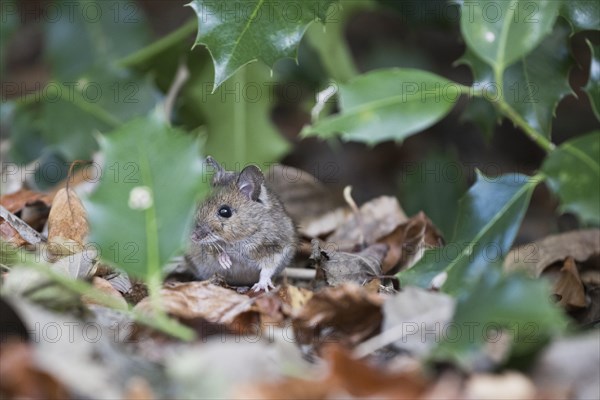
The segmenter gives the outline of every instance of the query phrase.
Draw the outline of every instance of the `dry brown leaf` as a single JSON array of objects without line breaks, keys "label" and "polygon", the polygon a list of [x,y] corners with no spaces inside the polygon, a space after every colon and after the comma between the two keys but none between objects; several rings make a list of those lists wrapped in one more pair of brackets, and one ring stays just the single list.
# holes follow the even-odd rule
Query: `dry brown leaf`
[{"label": "dry brown leaf", "polygon": [[[189,282],[182,283],[170,282],[166,284],[160,293],[165,310],[172,315],[184,319],[190,320],[198,318],[202,318],[212,323],[219,323],[225,325],[230,325],[235,323],[241,314],[250,310],[255,301],[244,295],[239,294],[234,291],[212,284],[207,281]],[[151,313],[152,309],[149,298],[145,298],[136,305],[134,309],[147,314]]]},{"label": "dry brown leaf", "polygon": [[0,196],[0,205],[4,206],[8,210],[13,213],[17,213],[23,210],[23,208],[39,201],[45,204],[48,208],[51,206],[54,195],[53,193],[49,193],[35,192],[28,189],[20,189],[19,191],[9,194]]},{"label": "dry brown leaf", "polygon": [[585,290],[582,282],[579,276],[578,270],[574,260],[572,257],[568,257],[560,271],[558,279],[554,285],[553,292],[558,296],[559,300],[558,302],[561,306],[569,308],[574,307],[581,308],[586,307],[587,304],[585,296]]},{"label": "dry brown leaf", "polygon": [[[122,305],[123,309],[127,309],[127,303],[119,291],[117,291],[107,280],[98,277],[94,277],[92,281],[92,285],[93,287],[106,295],[111,297],[118,301]],[[92,304],[103,305],[88,297],[84,295],[82,298],[82,302],[88,305]]]},{"label": "dry brown leaf", "polygon": [[313,261],[318,272],[321,271],[326,280],[328,285],[335,286],[348,282],[354,282],[363,285],[373,279],[381,275],[381,264],[387,251],[387,245],[383,244],[375,244],[370,246],[358,253],[352,253],[340,251],[327,251],[322,249],[318,240],[313,238],[313,248],[311,259]]},{"label": "dry brown leaf", "polygon": [[354,214],[350,214],[344,223],[338,227],[332,235],[326,239],[330,242],[335,243],[340,250],[350,250],[359,245],[363,245],[362,240],[368,244],[372,244],[384,236],[389,234],[399,225],[407,221],[407,217],[395,197],[387,196],[381,196],[370,201],[362,205],[359,210],[360,217]]},{"label": "dry brown leaf", "polygon": [[389,249],[382,266],[382,270],[384,274],[393,274],[401,270],[409,268],[417,262],[422,257],[424,250],[443,245],[443,238],[439,230],[434,226],[432,222],[423,212],[419,213],[397,227],[394,231],[378,240],[378,242],[388,245]]},{"label": "dry brown leaf", "polygon": [[[315,293],[312,297],[293,317],[293,323],[298,341],[305,344],[310,343],[317,344],[321,341],[339,340],[351,345],[356,344],[378,332],[383,318],[382,307],[384,299],[381,295],[369,292],[362,287],[352,283],[347,283],[337,287],[327,287]],[[325,337],[332,334],[332,337]]]},{"label": "dry brown leaf", "polygon": [[332,345],[325,349],[324,357],[329,366],[328,376],[319,381],[295,378],[289,378],[276,383],[266,383],[250,386],[237,391],[235,398],[298,399],[375,398],[382,399],[411,399],[420,398],[425,390],[425,381],[420,371],[412,371],[397,373],[392,373],[374,368],[365,361],[353,359],[341,346]]},{"label": "dry brown leaf", "polygon": [[71,189],[60,189],[56,194],[48,219],[48,229],[49,227],[48,240],[51,243],[55,243],[68,249],[73,246],[73,253],[81,250],[85,245],[85,241],[89,231],[85,210],[81,201],[75,192]]},{"label": "dry brown leaf", "polygon": [[333,232],[351,216],[351,210],[347,207],[341,207],[317,217],[302,222],[299,226],[298,230],[301,235],[308,238],[318,238]]},{"label": "dry brown leaf", "polygon": [[0,237],[2,241],[10,244],[18,248],[29,243],[20,235],[18,231],[7,222],[4,218],[0,217]]},{"label": "dry brown leaf", "polygon": [[539,241],[520,246],[512,250],[507,256],[504,263],[504,268],[508,270],[522,269],[528,272],[531,276],[538,277],[543,273],[546,268],[558,262],[563,262],[567,257],[571,257],[577,262],[583,262],[592,257],[598,257],[600,254],[600,229],[590,229],[586,230],[573,231],[561,234],[549,236]]},{"label": "dry brown leaf", "polygon": [[295,312],[302,308],[313,296],[313,292],[305,288],[298,287],[291,285],[287,284],[282,286],[278,293],[283,302],[287,303],[291,308],[292,312]]},{"label": "dry brown leaf", "polygon": [[0,197],[0,204],[13,214],[18,214],[22,220],[36,230],[41,231],[47,220],[49,211],[54,197],[54,193],[46,193],[36,192],[26,189],[21,189],[18,191],[10,194],[4,195]]},{"label": "dry brown leaf", "polygon": [[30,345],[20,342],[16,342],[0,343],[0,392],[3,398],[40,399],[63,399],[68,398],[68,393],[64,385],[53,376],[36,365],[33,350]]}]

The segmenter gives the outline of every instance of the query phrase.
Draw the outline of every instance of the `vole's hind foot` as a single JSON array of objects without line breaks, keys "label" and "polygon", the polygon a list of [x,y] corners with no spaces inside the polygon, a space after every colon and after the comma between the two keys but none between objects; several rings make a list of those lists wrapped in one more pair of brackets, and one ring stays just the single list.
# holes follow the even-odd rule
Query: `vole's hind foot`
[{"label": "vole's hind foot", "polygon": [[270,292],[270,289],[275,289],[275,287],[270,278],[265,278],[267,279],[262,279],[251,288],[255,292],[262,290],[266,292]]}]

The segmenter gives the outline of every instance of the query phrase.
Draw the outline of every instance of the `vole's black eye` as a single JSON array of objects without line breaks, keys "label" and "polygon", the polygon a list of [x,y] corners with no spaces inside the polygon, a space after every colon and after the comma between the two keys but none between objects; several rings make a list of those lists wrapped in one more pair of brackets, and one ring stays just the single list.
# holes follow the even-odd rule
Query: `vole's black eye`
[{"label": "vole's black eye", "polygon": [[232,215],[232,211],[230,207],[226,205],[224,205],[220,207],[218,211],[219,216],[226,218],[230,218]]}]

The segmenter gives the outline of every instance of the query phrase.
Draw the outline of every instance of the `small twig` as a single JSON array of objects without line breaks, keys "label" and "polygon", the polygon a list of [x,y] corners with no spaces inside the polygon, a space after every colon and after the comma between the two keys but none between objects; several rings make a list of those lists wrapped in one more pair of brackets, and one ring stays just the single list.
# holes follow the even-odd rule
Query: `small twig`
[{"label": "small twig", "polygon": [[289,278],[301,280],[311,280],[315,278],[316,274],[316,270],[312,269],[304,268],[293,268],[287,267],[289,268],[285,268],[285,273],[288,279]]},{"label": "small twig", "polygon": [[185,62],[180,60],[179,66],[172,84],[168,91],[167,95],[164,101],[164,105],[165,121],[170,122],[173,109],[178,95],[181,89],[190,76],[190,73]]},{"label": "small twig", "polygon": [[25,222],[2,206],[0,206],[0,215],[9,225],[15,229],[24,240],[31,244],[35,244],[45,242],[45,240],[42,235],[32,228]]},{"label": "small twig", "polygon": [[352,186],[346,186],[343,191],[343,197],[346,202],[350,207],[356,218],[358,227],[360,233],[359,242],[363,247],[366,245],[365,240],[365,231],[361,213],[359,209],[351,195]]}]

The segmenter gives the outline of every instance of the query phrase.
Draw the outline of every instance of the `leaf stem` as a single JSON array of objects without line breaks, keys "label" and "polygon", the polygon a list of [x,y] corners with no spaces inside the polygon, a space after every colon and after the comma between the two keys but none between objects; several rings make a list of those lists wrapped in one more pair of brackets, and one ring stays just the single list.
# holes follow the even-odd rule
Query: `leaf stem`
[{"label": "leaf stem", "polygon": [[[160,292],[162,288],[162,275],[160,259],[160,244],[158,236],[158,223],[156,213],[155,193],[152,193],[152,203],[145,211],[146,231],[147,253],[147,282],[150,300],[153,312],[155,312],[159,319],[167,318],[161,301]],[[140,146],[139,151],[140,169],[144,185],[149,188],[155,188],[150,170],[150,163],[144,148]]]},{"label": "leaf stem", "polygon": [[498,91],[498,98],[496,102],[498,109],[516,125],[521,128],[526,135],[535,143],[540,147],[547,152],[552,152],[556,146],[542,134],[534,128],[505,101],[503,94],[503,68],[495,67],[494,72],[495,79]]},{"label": "leaf stem", "polygon": [[193,330],[168,317],[151,317],[129,308],[124,309],[122,304],[114,298],[100,291],[87,282],[71,278],[55,271],[49,266],[31,261],[23,263],[23,267],[33,269],[45,275],[54,281],[68,289],[80,295],[85,296],[100,305],[113,309],[119,310],[135,321],[184,341],[190,341],[195,338],[195,334]]},{"label": "leaf stem", "polygon": [[152,58],[172,46],[183,40],[190,35],[197,29],[198,23],[196,18],[192,18],[176,30],[147,46],[127,56],[116,61],[116,64],[121,67],[129,68],[140,64]]}]

